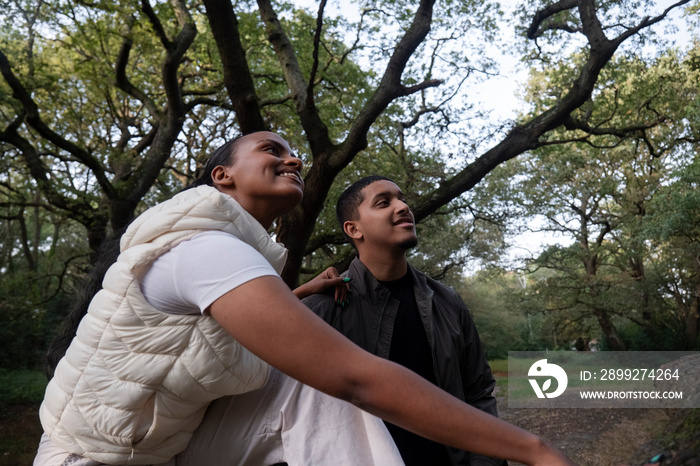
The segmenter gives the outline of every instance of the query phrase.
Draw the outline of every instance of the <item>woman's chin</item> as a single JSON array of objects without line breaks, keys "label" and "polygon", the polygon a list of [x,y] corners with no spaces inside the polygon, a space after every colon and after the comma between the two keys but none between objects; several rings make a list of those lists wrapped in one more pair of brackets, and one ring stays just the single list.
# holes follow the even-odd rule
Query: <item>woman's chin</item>
[{"label": "woman's chin", "polygon": [[302,201],[303,197],[303,193],[300,189],[296,189],[298,190],[289,191],[283,195],[279,196],[276,205],[279,210],[284,210],[283,214],[289,213]]}]

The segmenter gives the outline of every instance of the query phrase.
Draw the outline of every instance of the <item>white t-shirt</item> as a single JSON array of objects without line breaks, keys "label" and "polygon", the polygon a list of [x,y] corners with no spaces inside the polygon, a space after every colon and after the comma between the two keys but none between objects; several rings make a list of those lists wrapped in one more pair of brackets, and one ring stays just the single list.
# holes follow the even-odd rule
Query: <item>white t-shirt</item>
[{"label": "white t-shirt", "polygon": [[155,260],[140,280],[141,291],[148,302],[157,309],[163,312],[173,314],[205,314],[212,303],[227,292],[253,279],[263,276],[278,275],[274,269],[261,254],[252,247],[235,236],[219,231],[212,231],[199,234],[181,243]]}]

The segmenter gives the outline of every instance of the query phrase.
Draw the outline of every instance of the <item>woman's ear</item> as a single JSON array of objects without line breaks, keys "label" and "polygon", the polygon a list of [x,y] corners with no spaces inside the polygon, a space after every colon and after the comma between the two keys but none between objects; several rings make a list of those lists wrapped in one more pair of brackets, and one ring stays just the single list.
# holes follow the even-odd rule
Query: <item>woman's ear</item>
[{"label": "woman's ear", "polygon": [[232,187],[234,186],[234,182],[232,174],[230,169],[221,165],[218,165],[213,169],[211,174],[212,180],[214,184],[223,186]]},{"label": "woman's ear", "polygon": [[354,221],[346,221],[343,225],[343,229],[346,235],[355,241],[362,238],[363,235],[356,222]]}]

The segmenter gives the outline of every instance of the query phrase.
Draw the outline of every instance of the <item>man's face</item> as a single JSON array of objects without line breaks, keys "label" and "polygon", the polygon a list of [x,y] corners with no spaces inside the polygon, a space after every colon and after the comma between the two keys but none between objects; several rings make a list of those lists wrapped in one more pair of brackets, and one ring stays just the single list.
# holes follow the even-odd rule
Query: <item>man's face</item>
[{"label": "man's face", "polygon": [[415,246],[417,242],[414,216],[405,201],[405,196],[395,183],[385,180],[379,180],[363,188],[362,192],[364,199],[358,207],[358,215],[356,220],[351,221],[356,232],[360,234],[361,238],[354,240],[359,247],[369,246],[374,247],[391,248],[398,247],[405,251]]}]

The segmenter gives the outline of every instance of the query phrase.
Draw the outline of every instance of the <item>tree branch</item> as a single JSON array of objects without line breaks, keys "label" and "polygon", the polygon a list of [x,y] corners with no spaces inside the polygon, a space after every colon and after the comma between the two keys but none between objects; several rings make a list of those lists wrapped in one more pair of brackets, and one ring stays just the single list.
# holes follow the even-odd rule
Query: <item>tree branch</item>
[{"label": "tree branch", "polygon": [[666,121],[666,117],[661,117],[654,121],[647,124],[630,126],[621,128],[605,127],[596,126],[594,127],[590,126],[587,122],[575,119],[570,115],[563,123],[567,130],[580,130],[592,135],[611,135],[623,139],[635,134],[651,129]]},{"label": "tree branch", "polygon": [[261,18],[265,25],[268,40],[273,47],[284,74],[286,83],[290,90],[298,116],[306,134],[314,157],[314,166],[325,164],[329,152],[333,146],[326,126],[318,113],[313,97],[313,82],[305,79],[297,59],[295,51],[288,37],[284,31],[272,6],[270,0],[257,0]]},{"label": "tree branch", "polygon": [[127,94],[144,104],[155,119],[162,115],[151,99],[144,93],[132,85],[126,74],[126,70],[128,63],[131,49],[133,45],[133,39],[131,35],[132,28],[135,18],[131,17],[127,22],[126,30],[123,34],[123,41],[115,65],[115,82],[116,86]]},{"label": "tree branch", "polygon": [[246,54],[240,39],[238,28],[238,21],[230,0],[204,0],[208,20],[220,55],[223,68],[224,83],[241,131],[244,134],[267,129],[267,126],[263,119],[251,72],[247,63]]},{"label": "tree branch", "polygon": [[168,49],[173,45],[165,32],[160,20],[152,8],[148,0],[141,0],[141,8],[153,27],[154,31],[165,49]]},{"label": "tree branch", "polygon": [[[99,162],[86,151],[57,134],[46,125],[40,117],[38,107],[31,97],[30,94],[20,82],[14,74],[7,58],[4,53],[0,49],[0,72],[13,91],[13,97],[19,101],[23,107],[25,115],[25,121],[43,137],[60,148],[68,152],[82,162],[92,171],[101,187],[108,195],[114,192],[113,187],[107,178],[104,168]],[[19,136],[16,132],[18,125],[16,119],[9,128],[10,134],[15,134],[18,138]]]},{"label": "tree branch", "polygon": [[404,122],[400,122],[401,127],[405,129],[411,128],[419,122],[421,117],[422,116],[428,113],[437,113],[441,110],[440,107],[430,107],[428,108],[422,108],[415,112],[412,119],[408,121]]},{"label": "tree branch", "polygon": [[260,102],[260,106],[263,107],[275,105],[282,104],[289,101],[293,99],[292,94],[288,94],[280,98],[274,99],[265,99]]},{"label": "tree branch", "polygon": [[318,249],[330,244],[339,245],[348,243],[347,238],[341,233],[337,233],[333,232],[315,236],[311,238],[308,242],[304,255],[310,254],[314,252]]},{"label": "tree branch", "polygon": [[166,58],[163,64],[162,72],[163,82],[168,101],[168,107],[169,119],[172,123],[177,125],[176,121],[181,120],[185,113],[184,103],[182,98],[181,87],[178,77],[178,71],[185,53],[193,43],[197,33],[195,24],[182,0],[172,0],[173,8],[181,28],[178,34],[167,50]]},{"label": "tree branch", "polygon": [[681,0],[666,8],[661,14],[657,16],[652,18],[648,16],[643,19],[639,24],[629,29],[619,36],[615,40],[618,44],[621,43],[628,38],[636,34],[641,30],[648,27],[661,21],[673,10],[690,2],[692,0]]},{"label": "tree branch", "polygon": [[31,175],[39,188],[50,204],[58,208],[66,211],[70,217],[82,223],[88,222],[94,219],[94,210],[88,201],[83,199],[80,195],[75,199],[67,197],[56,188],[49,179],[49,173],[37,151],[28,140],[22,137],[16,132],[16,128],[9,128],[7,130],[0,132],[0,140],[11,144],[17,148],[25,159]]},{"label": "tree branch", "polygon": [[[477,184],[487,173],[500,164],[524,152],[548,144],[539,140],[541,136],[563,124],[570,118],[571,113],[582,105],[590,98],[595,84],[603,67],[610,59],[622,41],[634,34],[627,32],[613,41],[607,40],[596,14],[594,0],[564,0],[555,4],[559,8],[572,8],[574,3],[579,6],[579,14],[583,25],[582,30],[588,40],[590,48],[588,56],[578,76],[561,99],[549,109],[525,123],[515,126],[502,141],[487,151],[473,162],[469,164],[451,179],[444,181],[438,189],[425,195],[415,203],[413,210],[417,220],[421,220]],[[667,9],[664,14],[651,20],[644,21],[634,29],[635,33],[643,28],[661,20],[670,10],[686,3],[691,0],[682,0]],[[551,9],[547,14],[543,13],[538,17],[538,22],[554,13]]]},{"label": "tree branch", "polygon": [[[125,225],[130,219],[137,204],[154,183],[170,155],[172,148],[183,125],[187,109],[182,97],[181,83],[178,78],[178,71],[185,53],[193,43],[197,33],[195,24],[186,8],[185,4],[180,0],[171,0],[172,6],[181,29],[173,41],[162,42],[166,48],[166,56],[161,69],[161,75],[167,101],[167,112],[153,128],[139,146],[141,148],[148,146],[148,154],[140,160],[144,162],[134,170],[135,176],[122,186],[122,196],[118,201],[112,203],[112,219],[113,227],[119,228]],[[147,15],[151,14],[151,10],[147,0],[142,0],[142,7]]]},{"label": "tree branch", "polygon": [[401,96],[405,96],[413,94],[429,88],[437,87],[441,85],[444,81],[436,79],[430,79],[415,85],[407,87],[402,86]]},{"label": "tree branch", "polygon": [[[435,0],[421,0],[409,28],[397,44],[390,58],[381,80],[375,92],[359,113],[348,132],[348,136],[343,144],[343,150],[337,152],[330,161],[333,165],[344,166],[351,161],[355,154],[367,146],[366,136],[372,124],[391,102],[398,97],[409,95],[411,91],[417,92],[422,89],[420,84],[414,89],[404,87],[401,83],[401,77],[409,60],[418,47],[425,39],[430,29]],[[438,86],[437,80],[430,80],[423,83],[422,88]]]},{"label": "tree branch", "polygon": [[[547,25],[540,31],[540,27],[545,20],[563,11],[578,7],[578,0],[562,0],[546,7],[536,12],[527,31],[527,37],[531,40],[535,39],[543,34],[546,30],[552,28]],[[563,29],[561,26],[559,29]]]},{"label": "tree branch", "polygon": [[[313,49],[312,55],[313,61],[309,79],[309,82],[307,92],[307,99],[313,99],[313,88],[319,65],[319,48],[321,41],[323,26],[323,15],[327,0],[321,0],[318,11],[316,22],[316,30],[314,34]],[[313,102],[307,102],[307,105],[313,104]]]}]

